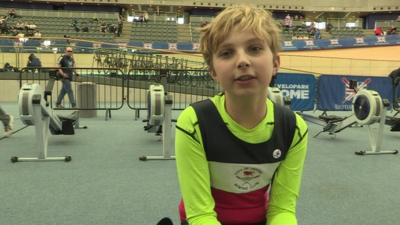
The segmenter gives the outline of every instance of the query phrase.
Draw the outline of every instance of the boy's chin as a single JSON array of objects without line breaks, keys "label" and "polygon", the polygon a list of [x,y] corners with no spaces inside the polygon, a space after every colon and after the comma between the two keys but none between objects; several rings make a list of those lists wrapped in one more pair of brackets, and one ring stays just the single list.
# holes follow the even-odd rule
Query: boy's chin
[{"label": "boy's chin", "polygon": [[255,89],[243,89],[241,90],[236,90],[230,93],[230,94],[232,97],[247,98],[245,99],[252,98],[257,98],[261,96],[267,96],[267,94],[263,92],[254,90]]}]

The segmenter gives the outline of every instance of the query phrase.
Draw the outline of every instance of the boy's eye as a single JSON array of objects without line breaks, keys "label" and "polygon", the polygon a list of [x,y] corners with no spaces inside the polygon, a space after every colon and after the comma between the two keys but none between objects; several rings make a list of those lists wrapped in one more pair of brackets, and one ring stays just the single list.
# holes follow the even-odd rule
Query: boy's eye
[{"label": "boy's eye", "polygon": [[255,53],[259,52],[263,50],[263,47],[259,46],[250,46],[249,48],[250,52],[254,52]]},{"label": "boy's eye", "polygon": [[224,51],[220,51],[218,55],[219,57],[223,57],[224,58],[229,57],[232,53],[232,51],[230,50],[222,50]]}]

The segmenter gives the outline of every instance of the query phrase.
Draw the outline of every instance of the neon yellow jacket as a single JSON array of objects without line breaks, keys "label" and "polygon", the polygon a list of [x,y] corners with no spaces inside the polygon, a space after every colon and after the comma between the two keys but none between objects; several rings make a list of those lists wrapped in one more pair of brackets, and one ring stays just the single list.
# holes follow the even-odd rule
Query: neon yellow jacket
[{"label": "neon yellow jacket", "polygon": [[[180,188],[184,204],[184,211],[186,215],[186,219],[190,225],[220,225],[215,210],[215,203],[211,190],[210,163],[206,157],[198,124],[196,113],[192,107],[188,107],[180,115],[177,122],[175,145],[177,169]],[[285,159],[280,163],[279,167],[276,171],[269,196],[268,208],[265,213],[266,220],[268,225],[297,225],[296,214],[296,202],[299,195],[303,166],[306,154],[308,135],[307,125],[301,117],[296,114],[296,128],[292,143]],[[243,141],[254,144],[264,142],[270,139],[273,129],[274,116],[273,103],[267,99],[267,113],[264,119],[255,127],[251,129],[247,129],[241,126],[232,119],[225,110],[225,95],[217,95],[211,99],[215,105],[220,115],[231,133]],[[229,177],[221,177],[220,179],[229,179]]]}]

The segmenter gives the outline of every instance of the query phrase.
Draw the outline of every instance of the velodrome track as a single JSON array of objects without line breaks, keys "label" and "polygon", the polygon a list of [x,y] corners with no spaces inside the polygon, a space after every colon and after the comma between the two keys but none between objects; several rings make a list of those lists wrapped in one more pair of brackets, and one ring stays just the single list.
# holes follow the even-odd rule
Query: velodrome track
[{"label": "velodrome track", "polygon": [[355,48],[341,49],[325,50],[303,51],[288,51],[281,53],[281,55],[290,56],[306,56],[319,57],[342,58],[353,59],[376,60],[400,61],[400,46],[386,46],[382,47],[371,47]]},{"label": "velodrome track", "polygon": [[400,55],[397,53],[400,52],[400,46],[387,46],[383,47],[373,47],[351,48],[345,49],[323,50],[297,51],[287,51],[281,53],[281,72],[293,72],[310,73],[318,76],[322,74],[349,75],[364,76],[387,76],[392,71],[400,66]]},{"label": "velodrome track", "polygon": [[[340,49],[324,50],[294,51],[286,51],[280,53],[281,59],[281,72],[292,72],[311,73],[316,75],[325,74],[357,75],[360,76],[386,76],[393,70],[400,66],[400,46],[382,46],[380,47],[367,47]],[[202,62],[203,60],[201,54],[181,54],[177,53],[175,57],[183,57],[195,61]]]}]

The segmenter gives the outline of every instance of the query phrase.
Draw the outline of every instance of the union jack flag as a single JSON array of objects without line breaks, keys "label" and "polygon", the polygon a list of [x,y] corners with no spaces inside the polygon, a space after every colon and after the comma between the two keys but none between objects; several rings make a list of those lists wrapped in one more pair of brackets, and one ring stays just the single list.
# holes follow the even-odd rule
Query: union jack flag
[{"label": "union jack flag", "polygon": [[345,97],[343,102],[351,101],[353,98],[357,93],[359,91],[367,87],[368,84],[372,81],[371,78],[367,78],[367,79],[360,83],[357,82],[358,84],[356,88],[351,88],[350,85],[350,80],[349,80],[345,77],[341,79],[342,82],[345,86]]},{"label": "union jack flag", "polygon": [[381,36],[377,37],[377,42],[380,43],[385,43],[386,42],[386,38],[384,36]]}]

